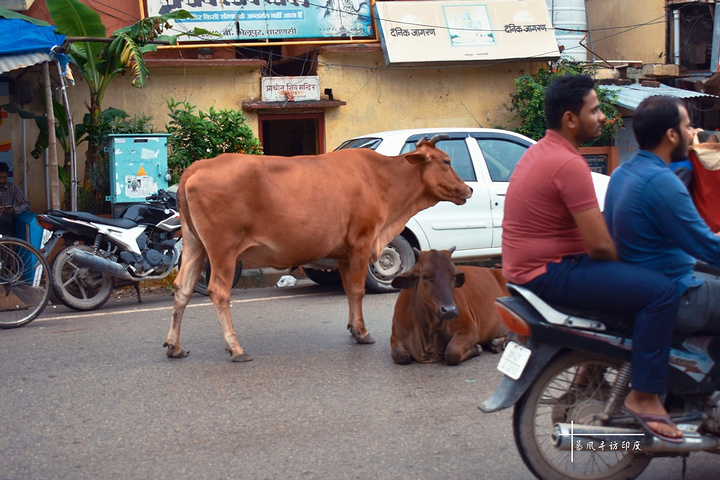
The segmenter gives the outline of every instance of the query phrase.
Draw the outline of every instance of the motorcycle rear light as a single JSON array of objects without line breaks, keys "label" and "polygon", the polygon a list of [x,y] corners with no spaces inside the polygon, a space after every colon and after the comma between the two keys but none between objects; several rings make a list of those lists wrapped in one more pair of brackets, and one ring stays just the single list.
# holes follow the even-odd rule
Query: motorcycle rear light
[{"label": "motorcycle rear light", "polygon": [[36,222],[44,229],[48,230],[52,230],[54,229],[53,224],[48,221],[40,216],[36,216]]},{"label": "motorcycle rear light", "polygon": [[503,322],[512,332],[525,337],[530,336],[531,330],[527,322],[519,316],[498,302],[494,302],[494,306],[496,311]]}]

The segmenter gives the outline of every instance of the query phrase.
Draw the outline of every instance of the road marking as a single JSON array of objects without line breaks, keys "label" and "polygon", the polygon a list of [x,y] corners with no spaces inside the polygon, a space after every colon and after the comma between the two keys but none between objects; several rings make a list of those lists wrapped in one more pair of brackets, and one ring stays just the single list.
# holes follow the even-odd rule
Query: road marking
[{"label": "road marking", "polygon": [[[48,317],[41,316],[34,320],[34,323],[45,321],[64,319],[91,318],[90,317],[119,315],[129,313],[137,313],[154,312],[166,310],[172,310],[175,306],[168,306],[164,307],[143,308],[137,309],[133,308],[110,312],[102,312],[82,313],[71,315],[67,315]],[[230,304],[237,304],[297,298],[319,296],[326,295],[326,293],[316,293],[314,294],[308,294],[288,295],[273,297],[264,297],[248,299],[231,300]],[[214,306],[212,302],[208,300],[203,303],[195,304],[188,304],[186,308],[210,307]]]}]

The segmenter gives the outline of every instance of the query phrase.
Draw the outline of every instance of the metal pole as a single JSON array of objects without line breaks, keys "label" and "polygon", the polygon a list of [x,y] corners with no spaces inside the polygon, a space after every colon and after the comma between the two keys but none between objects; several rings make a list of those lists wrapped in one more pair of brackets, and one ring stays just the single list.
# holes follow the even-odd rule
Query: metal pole
[{"label": "metal pole", "polygon": [[59,194],[59,184],[57,164],[57,142],[55,132],[55,118],[53,104],[52,92],[49,68],[48,62],[44,62],[42,69],[46,103],[48,130],[49,173],[48,171],[50,190],[50,208],[56,209],[60,209]]},{"label": "metal pole", "polygon": [[720,2],[715,4],[714,20],[714,24],[712,42],[711,62],[710,66],[712,72],[720,72],[720,66],[719,62],[720,58]]},{"label": "metal pole", "polygon": [[27,139],[25,119],[26,118],[22,118],[21,123],[22,121],[22,142],[23,146],[22,150],[23,170],[23,175],[24,193],[26,199],[28,194],[27,177],[27,154],[26,149],[27,151]]},{"label": "metal pole", "polygon": [[74,128],[67,92],[65,79],[59,62],[56,62],[61,85],[61,90],[66,112],[66,118],[70,139],[69,143],[70,147],[70,168],[71,180],[70,184],[71,202],[71,211],[77,211],[77,168],[76,149],[74,132]]},{"label": "metal pole", "polygon": [[680,65],[680,9],[673,10],[673,52],[674,62],[676,65]]}]

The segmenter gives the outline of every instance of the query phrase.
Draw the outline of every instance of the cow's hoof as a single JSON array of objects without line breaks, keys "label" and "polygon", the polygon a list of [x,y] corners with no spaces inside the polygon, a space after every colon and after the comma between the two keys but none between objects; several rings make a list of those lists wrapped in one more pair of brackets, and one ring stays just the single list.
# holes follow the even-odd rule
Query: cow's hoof
[{"label": "cow's hoof", "polygon": [[376,342],[375,341],[369,333],[365,333],[367,334],[361,336],[359,335],[354,335],[355,338],[358,344],[373,344]]},{"label": "cow's hoof", "polygon": [[348,324],[347,327],[351,334],[356,340],[360,344],[371,344],[375,343],[374,339],[371,336],[367,331],[363,328],[364,333],[361,333],[358,329],[354,328],[351,324]]},{"label": "cow's hoof", "polygon": [[489,350],[493,353],[498,354],[496,353],[501,353],[504,349],[505,337],[501,337],[493,340],[492,341],[489,346]]},{"label": "cow's hoof", "polygon": [[231,361],[234,362],[248,362],[253,360],[251,356],[246,353],[242,353],[240,354],[235,354],[231,356]]},{"label": "cow's hoof", "polygon": [[167,357],[172,358],[183,358],[189,355],[190,351],[187,351],[181,348],[176,350],[175,346],[166,342],[162,346],[167,347],[166,353]]}]

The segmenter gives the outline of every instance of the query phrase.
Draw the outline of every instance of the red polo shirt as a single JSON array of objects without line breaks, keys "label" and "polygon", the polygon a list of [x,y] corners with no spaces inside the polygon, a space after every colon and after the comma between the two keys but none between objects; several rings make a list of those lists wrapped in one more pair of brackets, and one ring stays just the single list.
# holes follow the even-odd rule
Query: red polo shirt
[{"label": "red polo shirt", "polygon": [[536,144],[530,147],[518,163],[510,179],[504,209],[502,241],[502,256],[503,274],[509,282],[523,284],[546,272],[546,264],[558,262],[566,255],[587,253],[587,248],[570,212],[580,212],[598,205],[588,164],[571,143],[554,130],[548,130],[543,138]]}]

